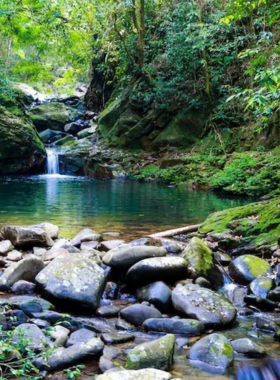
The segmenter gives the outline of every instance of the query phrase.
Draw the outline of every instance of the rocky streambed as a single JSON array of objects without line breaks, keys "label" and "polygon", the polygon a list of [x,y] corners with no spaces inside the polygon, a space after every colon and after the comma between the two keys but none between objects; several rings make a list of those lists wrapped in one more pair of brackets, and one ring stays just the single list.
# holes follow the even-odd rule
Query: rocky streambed
[{"label": "rocky streambed", "polygon": [[0,279],[0,304],[1,344],[0,349],[2,378],[25,378],[34,373],[40,378],[62,379],[73,378],[107,380],[129,379],[148,380],[207,378],[215,374],[215,378],[230,377],[237,373],[239,367],[245,364],[259,366],[268,358],[275,359],[279,357],[280,321],[279,315],[280,289],[280,270],[277,257],[277,247],[273,248],[268,259],[263,259],[259,252],[248,252],[248,245],[236,250],[236,242],[244,241],[243,237],[234,235],[233,231],[225,233],[202,232],[213,219],[213,215],[198,232],[185,237],[184,241],[165,240],[160,241],[144,238],[128,242],[103,235],[91,229],[84,229],[72,239],[60,238],[58,226],[48,223],[26,227],[14,226],[4,226],[1,231],[0,249],[2,273]]}]

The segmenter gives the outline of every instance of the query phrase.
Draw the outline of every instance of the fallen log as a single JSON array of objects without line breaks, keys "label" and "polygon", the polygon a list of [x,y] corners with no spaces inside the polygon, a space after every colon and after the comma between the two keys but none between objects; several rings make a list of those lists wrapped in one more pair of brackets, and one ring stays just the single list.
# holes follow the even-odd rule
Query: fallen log
[{"label": "fallen log", "polygon": [[157,233],[148,236],[148,237],[156,239],[162,238],[173,237],[173,236],[187,233],[196,232],[199,228],[201,225],[202,224],[198,224],[196,225],[192,225],[176,229],[174,229]]}]

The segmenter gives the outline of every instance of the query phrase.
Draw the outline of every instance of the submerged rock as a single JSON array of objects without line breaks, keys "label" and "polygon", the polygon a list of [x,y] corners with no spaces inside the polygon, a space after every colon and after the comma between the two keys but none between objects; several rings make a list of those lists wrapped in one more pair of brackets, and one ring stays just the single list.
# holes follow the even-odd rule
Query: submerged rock
[{"label": "submerged rock", "polygon": [[35,359],[34,364],[38,369],[42,370],[53,371],[65,368],[70,367],[84,360],[88,359],[92,359],[97,357],[101,355],[104,347],[104,343],[100,339],[96,338],[93,338],[88,341],[84,343],[75,344],[67,348],[59,348],[54,350],[51,354],[47,361],[47,362],[42,358]]},{"label": "submerged rock", "polygon": [[36,281],[40,287],[51,296],[57,299],[68,301],[74,301],[82,306],[94,309],[98,306],[100,298],[104,290],[106,283],[106,277],[102,268],[84,255],[69,255],[71,254],[59,257],[54,260],[43,270],[36,276]]},{"label": "submerged rock", "polygon": [[243,285],[247,285],[258,277],[266,273],[271,269],[268,262],[258,257],[250,255],[244,255],[237,258],[230,263],[229,267],[229,271],[230,277],[238,283]]},{"label": "submerged rock", "polygon": [[44,264],[42,260],[34,256],[35,257],[30,257],[13,264],[8,268],[4,272],[0,279],[0,289],[5,290],[11,288],[14,284],[20,280],[34,281],[36,276],[39,272],[43,270]]},{"label": "submerged rock", "polygon": [[159,318],[152,318],[146,320],[143,324],[144,329],[147,331],[163,332],[168,333],[185,335],[190,336],[197,336],[201,335],[204,331],[204,325],[200,321],[189,319],[181,319]]},{"label": "submerged rock", "polygon": [[4,226],[1,231],[1,233],[4,239],[10,240],[15,247],[46,246],[51,246],[54,244],[51,238],[44,228],[36,226],[27,226],[23,227],[15,226]]},{"label": "submerged rock", "polygon": [[169,309],[171,302],[171,289],[163,282],[159,281],[151,284],[147,286],[137,289],[136,296],[137,294],[137,299],[140,301],[146,301],[152,304],[159,310],[162,312],[164,312]]},{"label": "submerged rock", "polygon": [[130,370],[128,371],[122,370],[115,372],[105,372],[104,374],[100,375],[95,379],[98,380],[169,380],[173,377],[168,373],[163,371],[150,368],[146,368],[148,369],[136,370]]},{"label": "submerged rock", "polygon": [[156,309],[152,307],[141,304],[136,304],[127,307],[121,310],[120,314],[122,318],[136,326],[141,326],[145,320],[146,320],[150,318],[161,318],[162,316],[160,312]]},{"label": "submerged rock", "polygon": [[221,334],[212,334],[203,338],[194,344],[190,350],[189,357],[191,360],[200,361],[212,366],[224,369],[228,367],[233,364],[234,358],[234,351],[232,346],[226,337]]},{"label": "submerged rock", "polygon": [[136,246],[124,245],[126,246],[121,246],[111,250],[103,257],[103,262],[107,265],[116,268],[128,268],[132,266],[140,261],[145,259],[166,256],[167,252],[164,248],[159,247],[145,246]]},{"label": "submerged rock", "polygon": [[149,283],[152,281],[165,281],[169,283],[173,283],[182,279],[185,279],[187,275],[187,262],[183,258],[179,257],[157,257],[143,260],[131,267],[127,274],[127,278],[129,283],[135,286],[142,284]]},{"label": "submerged rock", "polygon": [[174,349],[175,345],[175,335],[169,334],[160,339],[154,340],[150,342],[141,344],[137,346],[129,352],[126,363],[125,367],[128,369],[134,369],[153,368],[163,370],[167,370],[171,368],[173,360]]},{"label": "submerged rock", "polygon": [[232,341],[231,344],[236,352],[243,354],[249,357],[261,357],[266,355],[266,350],[262,347],[251,340],[247,338],[243,338]]},{"label": "submerged rock", "polygon": [[189,269],[195,277],[204,276],[208,276],[209,272],[214,266],[213,257],[213,253],[204,241],[197,237],[193,237],[186,248],[182,253],[182,257],[187,261]]},{"label": "submerged rock", "polygon": [[236,310],[230,301],[209,289],[203,288],[197,285],[184,285],[179,284],[172,292],[172,301],[175,309],[180,312],[191,318],[197,319],[203,323],[207,327],[215,327],[228,325],[232,323],[236,316]]}]

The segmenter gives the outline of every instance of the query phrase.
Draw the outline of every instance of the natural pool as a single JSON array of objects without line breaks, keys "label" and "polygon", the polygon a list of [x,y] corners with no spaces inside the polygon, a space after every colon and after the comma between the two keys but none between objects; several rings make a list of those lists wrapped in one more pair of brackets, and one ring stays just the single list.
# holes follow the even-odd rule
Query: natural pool
[{"label": "natural pool", "polygon": [[228,208],[240,206],[249,203],[249,199],[229,197],[205,191],[192,191],[185,188],[172,188],[152,183],[142,183],[135,181],[98,181],[88,178],[57,175],[40,175],[42,176],[18,177],[1,177],[0,182],[0,227],[6,224],[12,224],[23,225],[39,223],[45,221],[53,223],[60,227],[61,236],[71,237],[84,227],[91,227],[99,232],[110,231],[120,232],[123,238],[133,238],[142,237],[148,234],[191,224],[201,223],[210,213]]}]

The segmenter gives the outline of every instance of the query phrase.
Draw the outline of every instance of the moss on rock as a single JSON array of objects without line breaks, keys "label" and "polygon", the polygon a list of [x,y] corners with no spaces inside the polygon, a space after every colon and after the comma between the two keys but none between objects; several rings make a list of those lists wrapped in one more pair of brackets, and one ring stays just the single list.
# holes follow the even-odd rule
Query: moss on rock
[{"label": "moss on rock", "polygon": [[203,276],[207,276],[210,270],[213,269],[214,264],[213,261],[213,256],[212,252],[204,241],[197,237],[193,237],[190,241],[188,245],[184,251],[183,250],[182,256],[188,263],[189,268],[193,270],[195,277]]}]

